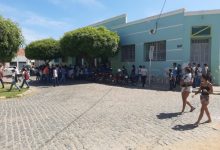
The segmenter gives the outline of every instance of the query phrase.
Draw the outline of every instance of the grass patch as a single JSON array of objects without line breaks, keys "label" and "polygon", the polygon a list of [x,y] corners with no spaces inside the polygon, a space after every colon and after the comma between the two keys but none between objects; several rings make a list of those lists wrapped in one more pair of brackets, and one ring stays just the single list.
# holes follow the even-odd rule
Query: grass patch
[{"label": "grass patch", "polygon": [[10,88],[10,85],[8,84],[6,84],[4,89],[0,88],[0,97],[12,98],[17,97],[21,94],[22,94],[28,90],[29,89],[25,88],[21,89],[21,91],[18,91],[14,86],[13,88],[9,93],[8,89]]}]

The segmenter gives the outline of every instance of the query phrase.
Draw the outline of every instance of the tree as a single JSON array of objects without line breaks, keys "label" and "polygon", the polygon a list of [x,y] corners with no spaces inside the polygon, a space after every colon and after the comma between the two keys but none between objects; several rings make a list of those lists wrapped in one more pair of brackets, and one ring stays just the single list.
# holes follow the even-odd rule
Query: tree
[{"label": "tree", "polygon": [[114,54],[118,52],[119,36],[115,33],[106,29],[107,28],[101,27],[97,28],[93,27],[86,27],[84,28],[83,28],[68,32],[64,34],[60,41],[63,55],[68,56],[79,57],[87,59],[87,61],[89,61],[97,57],[106,58],[112,57]]},{"label": "tree", "polygon": [[22,33],[20,29],[17,24],[12,21],[8,19],[4,19],[4,18],[0,16],[0,62],[2,62],[4,63],[11,60],[15,55],[20,45],[21,46],[23,43],[23,38]]},{"label": "tree", "polygon": [[55,40],[51,38],[47,39],[45,39],[32,42],[25,48],[26,57],[30,59],[41,60],[45,61],[45,63],[48,63],[53,59],[61,57],[61,53],[59,41]]}]

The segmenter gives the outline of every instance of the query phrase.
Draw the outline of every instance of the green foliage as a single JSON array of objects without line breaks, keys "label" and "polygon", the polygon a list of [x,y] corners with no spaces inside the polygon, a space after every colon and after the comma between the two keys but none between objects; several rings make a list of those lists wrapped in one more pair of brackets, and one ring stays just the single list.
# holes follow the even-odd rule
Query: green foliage
[{"label": "green foliage", "polygon": [[62,53],[66,56],[70,56],[83,57],[89,59],[98,57],[102,57],[106,58],[113,56],[118,51],[119,37],[116,33],[110,31],[103,27],[96,28],[94,27],[84,27],[86,28],[81,28],[76,30],[65,33],[65,35],[61,38],[60,43],[61,43]]},{"label": "green foliage", "polygon": [[59,41],[55,40],[51,38],[47,39],[45,39],[37,41],[35,41],[29,44],[25,49],[26,57],[30,59],[41,60],[46,61],[44,62],[48,63],[53,59],[61,57],[61,53]]},{"label": "green foliage", "polygon": [[19,47],[20,46],[21,46],[23,42],[23,38],[22,33],[20,29],[17,24],[8,19],[4,19],[4,18],[0,16],[0,62],[4,62],[11,61],[11,60],[15,55]]}]

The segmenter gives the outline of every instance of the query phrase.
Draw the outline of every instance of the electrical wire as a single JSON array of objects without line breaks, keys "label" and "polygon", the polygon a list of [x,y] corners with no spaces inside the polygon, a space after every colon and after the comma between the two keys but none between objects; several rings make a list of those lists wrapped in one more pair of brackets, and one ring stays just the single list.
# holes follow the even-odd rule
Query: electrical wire
[{"label": "electrical wire", "polygon": [[158,18],[156,22],[155,34],[157,31],[158,27],[158,23],[161,17],[166,4],[167,0],[164,0],[164,2],[161,10]]}]

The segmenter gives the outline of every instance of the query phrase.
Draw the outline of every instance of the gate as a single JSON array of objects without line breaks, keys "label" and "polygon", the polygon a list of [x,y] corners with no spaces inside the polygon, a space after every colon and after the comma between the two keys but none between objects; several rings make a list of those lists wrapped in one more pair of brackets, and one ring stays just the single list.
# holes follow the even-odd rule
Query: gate
[{"label": "gate", "polygon": [[211,52],[210,43],[210,39],[192,39],[191,42],[191,59],[190,59],[192,63],[200,64],[202,66],[204,64],[208,64],[210,67],[211,57]]}]

